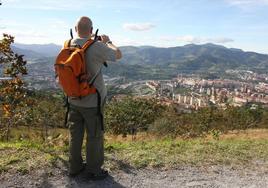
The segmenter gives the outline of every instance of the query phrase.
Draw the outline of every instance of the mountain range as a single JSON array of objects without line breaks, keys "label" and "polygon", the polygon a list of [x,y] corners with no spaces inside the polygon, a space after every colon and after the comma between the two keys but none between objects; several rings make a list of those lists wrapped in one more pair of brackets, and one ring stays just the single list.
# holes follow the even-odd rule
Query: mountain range
[{"label": "mountain range", "polygon": [[[210,43],[201,45],[191,44],[183,46],[166,48],[162,48],[150,46],[142,46],[138,47],[130,46],[124,46],[120,47],[123,57],[118,63],[111,63],[108,69],[104,70],[105,74],[112,76],[129,76],[135,79],[144,78],[169,78],[181,73],[192,73],[215,72],[221,72],[227,69],[235,69],[252,70],[257,72],[268,73],[268,55],[251,52],[246,52],[240,49],[228,48]],[[14,51],[20,54],[24,54],[27,59],[43,59],[42,61],[44,64],[44,59],[49,58],[48,63],[52,66],[54,62],[50,60],[57,55],[61,48],[61,46],[53,44],[40,45],[36,44],[31,45],[19,44],[14,44],[13,47]],[[37,64],[33,66],[39,66]]]},{"label": "mountain range", "polygon": [[11,47],[16,51],[22,52],[19,54],[24,54],[26,58],[27,57],[29,58],[44,57],[55,57],[59,52],[61,48],[61,46],[52,43],[48,44],[26,44],[16,43]]}]

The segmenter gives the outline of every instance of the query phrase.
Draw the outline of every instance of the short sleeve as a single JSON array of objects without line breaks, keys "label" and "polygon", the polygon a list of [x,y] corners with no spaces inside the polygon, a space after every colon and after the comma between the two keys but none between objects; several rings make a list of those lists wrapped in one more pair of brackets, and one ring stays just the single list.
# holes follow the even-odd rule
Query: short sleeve
[{"label": "short sleeve", "polygon": [[113,49],[108,47],[108,46],[101,42],[97,42],[98,50],[97,48],[98,52],[98,53],[101,57],[101,58],[104,62],[107,61],[116,61],[116,51]]}]

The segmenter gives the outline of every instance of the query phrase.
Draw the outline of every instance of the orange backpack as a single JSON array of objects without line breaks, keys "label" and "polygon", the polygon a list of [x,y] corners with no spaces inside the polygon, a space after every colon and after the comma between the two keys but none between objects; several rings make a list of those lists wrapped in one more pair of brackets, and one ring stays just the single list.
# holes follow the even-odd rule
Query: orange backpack
[{"label": "orange backpack", "polygon": [[59,84],[61,85],[63,90],[66,94],[69,97],[80,98],[97,92],[95,87],[91,84],[88,83],[90,79],[86,69],[85,54],[86,49],[94,43],[94,40],[89,40],[81,47],[83,48],[69,46],[71,45],[70,44],[71,40],[69,40],[64,43],[64,47],[60,52],[56,59],[56,61],[54,65],[56,74],[57,75],[59,80]]}]

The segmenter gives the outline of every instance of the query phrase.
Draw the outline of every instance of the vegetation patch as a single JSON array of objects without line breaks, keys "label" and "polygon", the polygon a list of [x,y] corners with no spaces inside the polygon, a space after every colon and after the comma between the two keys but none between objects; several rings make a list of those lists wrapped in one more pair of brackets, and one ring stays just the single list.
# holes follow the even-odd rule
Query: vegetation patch
[{"label": "vegetation patch", "polygon": [[[268,138],[256,137],[248,140],[243,134],[242,138],[239,134],[236,137],[224,135],[217,140],[209,137],[196,139],[148,139],[132,141],[128,138],[124,138],[120,140],[111,139],[107,138],[105,142],[105,168],[112,170],[136,168],[160,168],[171,169],[183,166],[223,165],[240,166],[254,166],[256,161],[261,161],[263,166],[268,167]],[[41,168],[58,168],[66,170],[68,166],[68,146],[57,145],[57,141],[52,144],[37,143],[30,141],[26,142],[0,142],[0,172],[4,173],[8,172],[25,174]]]},{"label": "vegetation patch", "polygon": [[[175,168],[181,165],[196,165],[194,166],[223,164],[224,165],[249,165],[256,160],[266,161],[266,165],[268,165],[268,152],[266,148],[268,147],[268,140],[257,140],[229,139],[217,141],[213,140],[197,139],[192,140],[159,140],[145,142],[143,141],[120,143],[116,143],[116,152],[107,151],[108,160],[109,158],[109,154],[114,154],[110,156],[115,156],[121,160],[119,161],[124,161],[130,165],[137,168],[146,167],[156,167]],[[110,143],[106,145],[106,147],[112,147],[115,143]]]},{"label": "vegetation patch", "polygon": [[0,171],[1,173],[9,171],[10,172],[18,172],[24,174],[26,174],[35,169],[39,169],[41,168],[54,166],[56,160],[62,156],[61,153],[64,152],[64,148],[58,148],[57,146],[53,147],[43,144],[30,141],[26,142],[25,141],[21,142],[0,142]]}]

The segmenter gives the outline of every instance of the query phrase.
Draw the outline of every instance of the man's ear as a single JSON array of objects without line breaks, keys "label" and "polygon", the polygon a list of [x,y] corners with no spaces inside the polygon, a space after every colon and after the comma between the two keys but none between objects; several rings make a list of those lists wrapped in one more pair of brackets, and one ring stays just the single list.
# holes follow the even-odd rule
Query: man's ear
[{"label": "man's ear", "polygon": [[75,27],[75,31],[78,32],[77,27],[76,25]]},{"label": "man's ear", "polygon": [[92,26],[90,32],[92,33],[93,32],[93,28]]}]

